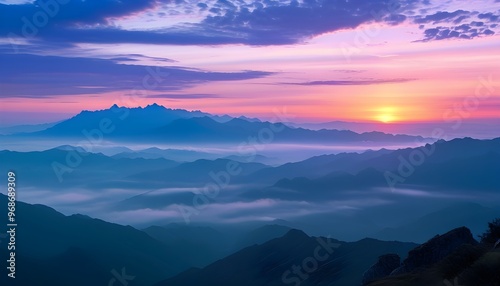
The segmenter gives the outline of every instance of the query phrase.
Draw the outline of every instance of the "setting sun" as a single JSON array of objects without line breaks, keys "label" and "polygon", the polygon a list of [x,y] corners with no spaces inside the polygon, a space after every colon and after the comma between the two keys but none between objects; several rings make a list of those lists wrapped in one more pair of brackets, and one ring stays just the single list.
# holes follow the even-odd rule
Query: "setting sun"
[{"label": "setting sun", "polygon": [[381,114],[378,118],[378,120],[384,123],[389,123],[393,121],[394,121],[394,116],[393,116],[389,114]]},{"label": "setting sun", "polygon": [[376,120],[384,123],[388,123],[392,122],[396,120],[396,118],[394,114],[395,112],[395,108],[391,107],[382,107],[377,110]]}]

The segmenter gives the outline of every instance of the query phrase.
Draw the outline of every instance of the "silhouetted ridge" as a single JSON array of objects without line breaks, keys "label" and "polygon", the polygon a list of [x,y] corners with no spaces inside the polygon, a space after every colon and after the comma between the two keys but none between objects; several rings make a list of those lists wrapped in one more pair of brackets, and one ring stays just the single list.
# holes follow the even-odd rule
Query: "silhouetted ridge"
[{"label": "silhouetted ridge", "polygon": [[430,266],[440,261],[464,244],[476,245],[477,243],[469,229],[465,227],[461,227],[452,230],[442,235],[438,235],[421,245],[410,251],[407,257],[403,262],[401,267],[393,271],[392,275],[396,275],[409,272],[418,269]]},{"label": "silhouetted ridge", "polygon": [[310,238],[307,234],[300,230],[294,229],[292,229],[286,233],[282,238],[289,240],[293,240],[297,241],[306,239],[310,239]]}]

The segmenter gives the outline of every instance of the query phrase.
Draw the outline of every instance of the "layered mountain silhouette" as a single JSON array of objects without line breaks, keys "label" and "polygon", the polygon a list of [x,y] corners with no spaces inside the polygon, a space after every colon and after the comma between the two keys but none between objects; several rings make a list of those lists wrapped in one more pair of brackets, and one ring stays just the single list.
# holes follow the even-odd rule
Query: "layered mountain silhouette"
[{"label": "layered mountain silhouette", "polygon": [[200,226],[189,226],[185,224],[171,224],[164,226],[151,226],[142,230],[152,237],[170,246],[175,246],[170,249],[176,254],[181,257],[193,267],[203,267],[231,253],[230,244],[233,238],[213,228]]},{"label": "layered mountain silhouette", "polygon": [[249,246],[266,242],[272,239],[280,237],[287,233],[291,228],[279,225],[266,225],[250,230],[242,229],[240,230],[233,228],[226,230],[216,230],[214,227],[189,225],[183,224],[174,223],[164,226],[151,226],[142,230],[152,237],[168,245],[175,245],[173,251],[181,256],[194,267],[204,267],[222,258]]},{"label": "layered mountain silhouette", "polygon": [[[80,147],[64,146],[40,152],[0,151],[0,160],[9,164],[0,164],[0,172],[16,171],[26,191],[22,195],[38,196],[36,189],[50,190],[56,197],[63,195],[70,199],[76,191],[76,198],[81,196],[80,190],[85,190],[84,196],[101,207],[95,213],[139,211],[163,212],[165,208],[177,212],[179,206],[192,207],[197,194],[210,184],[220,187],[216,198],[208,198],[208,204],[228,204],[229,219],[259,215],[258,211],[244,210],[240,211],[231,205],[271,202],[277,206],[291,201],[320,207],[332,201],[347,201],[347,207],[338,213],[330,213],[306,214],[293,219],[289,227],[297,227],[317,235],[321,235],[325,221],[334,220],[340,228],[330,227],[329,232],[344,240],[358,239],[367,235],[382,239],[397,239],[403,241],[423,242],[434,233],[459,225],[467,225],[476,235],[481,228],[480,221],[496,215],[495,201],[491,200],[490,210],[465,205],[427,218],[422,216],[441,210],[459,200],[487,195],[494,197],[500,186],[500,139],[482,140],[465,138],[448,141],[440,141],[417,148],[371,151],[318,156],[302,161],[274,167],[254,162],[235,161],[227,158],[211,160],[204,159],[183,163],[165,159],[123,158],[88,152]],[[418,165],[410,165],[414,169],[408,177],[400,172],[401,165],[411,161],[414,154],[426,154],[424,150],[433,151]],[[384,207],[373,207],[356,211],[351,202],[365,201],[369,202],[391,203]],[[143,228],[151,224],[166,224],[146,215],[139,227]],[[387,172],[402,178],[391,189],[386,176]],[[117,188],[126,194],[119,197],[104,196]],[[395,212],[401,213],[401,221],[395,221],[391,215]],[[466,219],[460,213],[471,213],[478,219]],[[279,215],[284,209],[277,209],[274,218],[286,218]],[[229,176],[228,166],[238,172]],[[78,207],[84,208],[84,202],[76,203]],[[209,212],[195,218],[203,219]],[[441,202],[431,199],[424,198],[441,198]],[[182,221],[182,217],[168,222]],[[342,203],[336,203],[337,207],[344,207]],[[408,226],[414,225],[420,230]]]},{"label": "layered mountain silhouette", "polygon": [[154,159],[163,158],[181,162],[195,161],[199,159],[216,159],[222,157],[222,156],[216,154],[205,152],[191,150],[173,149],[162,149],[155,147],[134,151],[130,150],[118,153],[111,157],[118,158],[137,158]]},{"label": "layered mountain silhouette", "polygon": [[182,118],[193,118],[197,117],[210,116],[209,114],[198,111],[188,111],[180,109],[171,109],[155,104],[149,105],[144,108],[140,107],[134,108],[120,107],[115,104],[111,108],[102,110],[90,111],[86,110],[71,118],[63,121],[45,130],[35,133],[35,135],[44,136],[81,137],[84,130],[90,131],[93,129],[104,129],[108,130],[107,124],[102,122],[109,122],[110,128],[115,136],[131,136],[143,134],[148,129],[155,129]]},{"label": "layered mountain silhouette", "polygon": [[[500,138],[488,140],[481,140],[469,138],[462,138],[448,141],[441,140],[421,147],[400,149],[392,151],[386,149],[382,149],[375,151],[368,151],[361,153],[343,153],[337,154],[316,156],[299,162],[288,163],[278,167],[265,169],[255,173],[253,179],[259,178],[264,181],[271,181],[282,174],[286,174],[285,178],[291,179],[297,177],[317,178],[337,172],[344,172],[355,174],[365,169],[370,168],[383,172],[387,171],[398,172],[399,165],[412,165],[417,171],[423,168],[443,169],[445,164],[453,165],[459,161],[463,163],[470,159],[474,160],[486,159],[489,155],[496,156],[494,153],[500,154]],[[479,167],[487,168],[481,163],[476,161]],[[411,164],[410,158],[415,162],[420,164]],[[433,167],[434,164],[443,164],[438,167]],[[405,161],[409,163],[401,163]],[[458,168],[461,166],[454,166]]]},{"label": "layered mountain silhouette", "polygon": [[29,152],[0,151],[0,159],[5,162],[9,162],[9,165],[4,164],[0,165],[0,171],[5,172],[12,170],[17,171],[23,176],[24,184],[40,187],[60,188],[65,187],[81,187],[100,183],[110,185],[113,181],[128,175],[136,174],[138,171],[151,171],[179,165],[177,162],[162,158],[158,159],[128,158],[114,158],[106,156],[100,153],[94,153],[88,152],[81,148],[69,146],[63,146],[49,150]]},{"label": "layered mountain silhouette", "polygon": [[[288,189],[299,191],[295,196],[311,195],[311,199],[317,194],[324,195],[326,191],[356,189],[375,187],[388,187],[387,171],[392,174],[388,177],[396,181],[395,187],[416,186],[446,190],[476,190],[495,191],[500,185],[500,178],[496,175],[500,169],[500,138],[488,140],[480,140],[465,138],[438,142],[421,147],[392,150],[367,151],[362,153],[346,153],[313,157],[303,161],[272,167],[259,163],[242,160],[220,159],[211,160],[203,159],[185,163],[180,163],[165,158],[145,159],[141,157],[117,156],[109,157],[99,153],[91,153],[81,148],[66,146],[39,152],[26,152],[0,151],[0,159],[10,162],[9,168],[13,170],[22,170],[26,177],[26,185],[32,183],[37,186],[45,185],[53,187],[87,184],[96,187],[130,187],[140,185],[165,186],[176,183],[210,182],[214,179],[209,176],[210,171],[215,173],[226,169],[228,164],[236,164],[243,170],[231,178],[233,183],[258,183],[272,188],[268,190],[254,191],[248,193],[248,197],[279,196],[280,190],[275,195],[273,190]],[[421,154],[421,164],[412,164],[415,154]],[[62,185],[58,180],[57,171],[64,174],[64,181]],[[0,170],[7,171],[6,166],[2,165]],[[433,151],[428,155],[424,152]]]},{"label": "layered mountain silhouette", "polygon": [[108,140],[135,142],[192,143],[201,142],[208,143],[241,142],[253,137],[265,138],[275,143],[281,142],[314,143],[376,142],[383,143],[411,143],[425,140],[421,136],[395,135],[376,132],[357,133],[346,130],[312,130],[300,128],[292,128],[282,123],[272,123],[244,117],[234,118],[227,118],[213,115],[199,111],[189,111],[178,109],[170,109],[154,104],[146,107],[130,108],[113,106],[109,109],[94,111],[84,111],[69,119],[61,122],[44,130],[31,133],[23,133],[22,136],[34,137],[47,139],[52,138],[86,138],[90,140],[99,141],[104,137]]},{"label": "layered mountain silhouette", "polygon": [[[389,250],[393,252],[404,254],[416,245],[411,243],[385,242],[369,239],[349,243],[323,237],[311,237],[299,230],[291,230],[283,236],[258,245],[250,246],[212,264],[202,269],[191,269],[174,277],[157,284],[158,285],[171,285],[175,286],[204,284],[211,285],[297,285],[328,285],[333,283],[337,285],[359,285],[364,270],[370,265],[370,261]],[[294,269],[302,268],[300,272]]]},{"label": "layered mountain silhouette", "polygon": [[[496,175],[500,169],[500,138],[489,140],[477,140],[469,138],[441,141],[418,148],[410,148],[391,151],[385,149],[378,151],[368,151],[361,154],[353,153],[347,153],[314,157],[304,161],[284,165],[272,168],[266,168],[249,175],[246,180],[258,179],[273,184],[269,188],[248,192],[246,197],[257,198],[267,197],[278,198],[291,197],[297,199],[321,200],[333,192],[341,190],[356,190],[380,187],[385,188],[391,187],[398,188],[419,188],[443,191],[468,190],[492,192],[500,188],[500,177]],[[410,162],[415,154],[421,154],[421,160],[416,164]],[[429,155],[425,155],[426,150],[433,150]],[[285,176],[277,181],[276,176]]]},{"label": "layered mountain silhouette", "polygon": [[[500,178],[495,176],[500,168],[500,153],[492,152],[488,152],[482,155],[465,158],[455,158],[443,163],[427,164],[424,166],[411,166],[414,170],[410,176],[406,177],[398,174],[398,170],[394,169],[392,174],[402,179],[399,185],[400,187],[409,186],[416,186],[447,190],[451,189],[480,190],[487,190],[492,191],[497,190],[500,186]],[[362,189],[372,187],[383,187],[388,186],[388,181],[391,182],[391,175],[387,175],[386,171],[378,170],[371,168],[367,168],[358,172],[354,175],[342,172],[335,172],[317,179],[310,179],[302,177],[290,179],[283,179],[277,182],[273,187],[306,191],[310,190],[314,191],[345,190]],[[457,177],[457,174],[463,175]]]},{"label": "layered mountain silhouette", "polygon": [[[282,283],[283,273],[295,264],[302,265],[308,257],[321,255],[321,264],[305,283],[316,283],[325,279],[344,285],[360,281],[363,268],[369,267],[369,262],[385,252],[393,252],[403,255],[416,245],[411,243],[387,242],[370,239],[349,243],[327,238],[311,237],[299,230],[290,230],[280,237],[272,239],[279,235],[283,227],[269,226],[249,232],[245,242],[254,244],[200,269],[191,268],[204,263],[207,258],[228,246],[220,232],[210,228],[175,225],[147,228],[144,232],[131,227],[110,223],[82,215],[74,215],[66,216],[45,205],[32,205],[17,201],[16,212],[20,223],[17,228],[16,255],[18,259],[16,285],[89,285],[108,284],[116,275],[123,274],[132,279],[128,282],[140,285],[195,285],[196,281],[204,281],[209,285],[252,285],[272,285]],[[6,268],[1,268],[0,273],[2,282],[7,281]],[[7,204],[7,196],[0,194],[0,204]],[[3,247],[0,253],[4,256],[8,254]],[[93,275],[83,275],[90,270]],[[231,273],[225,276],[219,276],[223,273]],[[6,230],[2,226],[1,233]],[[180,272],[179,276],[171,277]],[[295,275],[290,274],[290,280]]]},{"label": "layered mountain silhouette", "polygon": [[[498,285],[499,250],[488,244],[475,242],[474,236],[482,232],[487,222],[500,216],[497,200],[500,187],[500,138],[483,140],[464,138],[437,141],[416,136],[396,135],[374,132],[358,133],[346,130],[311,130],[279,122],[273,123],[245,117],[217,116],[202,112],[167,108],[155,104],[142,108],[113,107],[97,111],[84,111],[70,119],[52,124],[19,128],[17,135],[9,128],[1,139],[51,142],[50,146],[72,144],[35,152],[0,150],[0,173],[16,172],[19,199],[32,202],[39,199],[67,214],[75,209],[115,222],[132,223],[135,227],[112,223],[82,215],[66,215],[46,206],[16,202],[16,218],[19,222],[16,235],[17,285],[110,285],[119,279],[128,278],[123,285],[267,285],[400,285],[458,285]],[[418,142],[424,146],[393,150],[385,149],[323,155],[293,162],[293,152],[311,147],[328,149],[335,146],[414,146]],[[6,275],[7,267],[0,267],[1,285],[11,285]],[[196,212],[191,222],[178,211],[187,208]],[[258,152],[271,143],[276,143],[265,156]],[[0,257],[10,256],[0,241]],[[0,205],[7,206],[7,197],[0,194]],[[254,153],[241,152],[242,145],[250,148]],[[216,186],[217,192],[209,193],[208,186]],[[5,206],[0,212],[1,217],[7,217]],[[0,235],[6,231],[4,223],[0,228]],[[336,238],[323,237],[330,232]]]},{"label": "layered mountain silhouette", "polygon": [[[392,241],[384,241],[368,238],[352,242],[340,241],[332,238],[309,236],[300,230],[274,225],[265,226],[247,233],[245,242],[253,244],[231,254],[223,255],[232,237],[211,228],[173,224],[160,227],[150,227],[142,231],[129,226],[124,226],[81,215],[66,216],[47,206],[17,202],[16,212],[19,223],[16,234],[16,277],[15,284],[7,276],[7,268],[0,269],[0,280],[4,285],[114,285],[112,280],[126,277],[129,284],[146,285],[255,285],[346,285],[395,286],[439,285],[444,281],[483,285],[498,285],[500,278],[497,271],[500,264],[500,250],[487,243],[477,244],[468,228],[461,227],[433,237],[422,245]],[[221,256],[218,260],[202,268],[195,268],[207,258]],[[7,204],[7,196],[0,194],[0,204]],[[2,246],[0,255],[6,257],[10,254]],[[7,230],[2,226],[0,234]],[[5,209],[1,215],[7,215]]]},{"label": "layered mountain silhouette", "polygon": [[184,163],[177,166],[153,171],[142,172],[130,177],[133,179],[144,179],[149,181],[147,182],[161,182],[161,186],[167,186],[171,184],[190,182],[197,182],[204,183],[214,181],[213,177],[217,177],[217,173],[221,171],[233,170],[238,173],[238,176],[244,176],[264,168],[268,166],[258,163],[242,163],[226,159],[206,160],[203,159],[193,162]]},{"label": "layered mountain silhouette", "polygon": [[[19,255],[17,271],[16,285],[105,285],[114,277],[112,273],[113,269],[120,273],[124,267],[127,274],[135,276],[134,283],[141,285],[148,285],[186,269],[189,265],[182,256],[175,253],[172,246],[167,245],[154,239],[145,233],[129,226],[118,225],[80,215],[66,216],[46,206],[28,204],[21,202],[17,202],[16,211],[16,218],[19,223],[16,234],[16,256]],[[0,194],[0,204],[6,206],[8,201],[7,196]],[[3,280],[7,275],[7,267],[2,267],[0,274]],[[2,208],[1,215],[7,218],[7,208]],[[2,258],[7,250],[2,243]],[[40,281],[49,281],[54,284],[40,284]],[[2,234],[6,226],[2,225]]]}]

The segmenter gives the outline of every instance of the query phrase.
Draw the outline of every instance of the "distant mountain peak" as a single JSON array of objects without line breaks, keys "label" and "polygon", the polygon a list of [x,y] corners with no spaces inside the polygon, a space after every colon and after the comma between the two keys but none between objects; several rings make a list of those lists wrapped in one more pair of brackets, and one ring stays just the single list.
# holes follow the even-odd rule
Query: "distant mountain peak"
[{"label": "distant mountain peak", "polygon": [[157,103],[153,103],[153,104],[148,105],[144,108],[147,109],[168,109],[162,105],[158,105]]},{"label": "distant mountain peak", "polygon": [[307,234],[300,230],[296,229],[292,229],[286,233],[283,237],[283,238],[294,239],[292,240],[303,239],[308,239],[310,238]]},{"label": "distant mountain peak", "polygon": [[55,150],[70,151],[76,151],[81,154],[88,153],[84,148],[79,146],[66,145],[62,145],[51,149]]}]

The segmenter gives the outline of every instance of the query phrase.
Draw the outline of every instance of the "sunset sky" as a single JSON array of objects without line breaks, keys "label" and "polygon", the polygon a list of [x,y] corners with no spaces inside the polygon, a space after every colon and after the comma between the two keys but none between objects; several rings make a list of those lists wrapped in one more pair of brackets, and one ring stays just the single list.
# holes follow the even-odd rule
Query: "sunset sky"
[{"label": "sunset sky", "polygon": [[463,0],[438,1],[434,0],[310,0],[290,1],[210,0],[206,1],[180,0],[171,1],[153,0],[136,1],[132,0],[45,0],[41,1],[0,1],[0,126],[29,123],[42,123],[63,119],[84,109],[91,110],[108,108],[115,103],[122,106],[145,106],[154,102],[169,107],[223,114],[273,118],[273,110],[286,108],[299,122],[317,122],[337,120],[350,121],[406,122],[441,121],[456,117],[484,122],[498,122],[500,113],[500,0],[469,1]]}]

